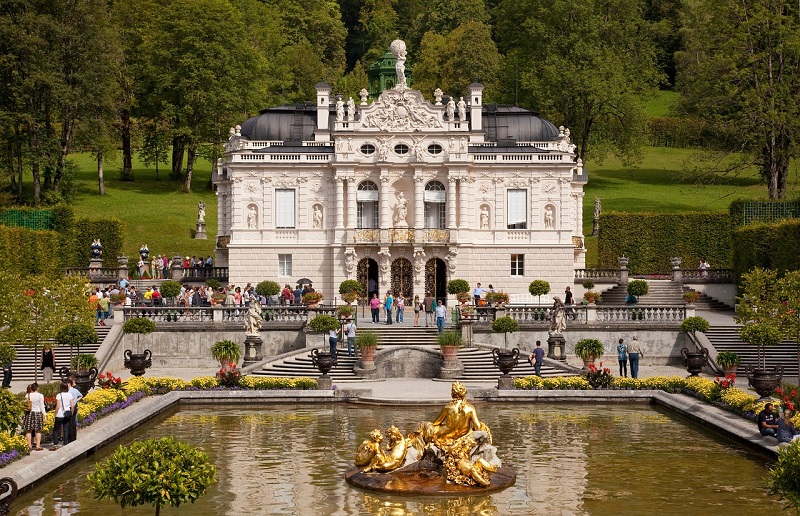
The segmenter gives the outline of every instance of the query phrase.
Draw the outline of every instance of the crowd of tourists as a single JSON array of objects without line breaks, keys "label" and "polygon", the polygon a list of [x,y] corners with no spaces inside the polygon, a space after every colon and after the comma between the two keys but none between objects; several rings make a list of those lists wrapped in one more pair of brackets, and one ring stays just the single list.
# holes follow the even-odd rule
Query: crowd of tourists
[{"label": "crowd of tourists", "polygon": [[[70,376],[67,380],[60,383],[58,392],[54,395],[54,404],[51,410],[55,412],[53,433],[50,438],[52,445],[49,449],[53,451],[76,440],[77,436],[77,417],[83,394],[76,388],[76,376]],[[42,444],[43,440],[42,435],[44,419],[47,413],[47,402],[43,394],[39,392],[40,386],[35,382],[27,386],[25,398],[25,409],[22,422],[22,427],[26,437],[28,447],[32,451],[43,451]]]},{"label": "crowd of tourists", "polygon": [[[137,263],[137,268],[138,278],[165,279],[170,279],[170,269],[171,259],[165,254],[163,255],[159,254],[150,259],[142,255]],[[209,255],[208,257],[187,256],[182,260],[181,265],[183,269],[182,277],[210,277],[209,269],[215,266],[213,257]]]}]

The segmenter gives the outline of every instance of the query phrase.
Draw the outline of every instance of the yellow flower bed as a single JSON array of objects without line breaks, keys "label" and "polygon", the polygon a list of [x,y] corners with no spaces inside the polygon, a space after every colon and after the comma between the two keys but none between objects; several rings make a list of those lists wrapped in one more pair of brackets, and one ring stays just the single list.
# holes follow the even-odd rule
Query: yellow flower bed
[{"label": "yellow flower bed", "polygon": [[698,377],[690,377],[685,380],[687,388],[698,393],[707,399],[712,399],[719,388],[714,381],[706,378]]},{"label": "yellow flower bed", "polygon": [[122,390],[128,395],[141,391],[148,395],[151,389],[167,390],[168,391],[185,389],[192,384],[179,378],[163,377],[134,377],[123,383]]},{"label": "yellow flower bed", "polygon": [[127,396],[121,389],[98,389],[90,392],[82,398],[79,405],[78,418],[80,421],[87,415],[93,412],[98,412],[103,408],[117,402],[125,401]]},{"label": "yellow flower bed", "polygon": [[193,378],[190,382],[192,386],[203,389],[208,389],[213,388],[219,386],[219,382],[217,378],[212,376]]},{"label": "yellow flower bed", "polygon": [[240,386],[250,389],[259,390],[285,389],[300,390],[314,389],[318,388],[317,382],[315,378],[301,377],[291,378],[273,377],[247,376],[240,379]]},{"label": "yellow flower bed", "polygon": [[587,390],[592,389],[586,379],[582,377],[567,377],[541,378],[537,376],[530,376],[523,378],[515,378],[513,384],[515,388],[522,389],[569,390]]},{"label": "yellow flower bed", "polygon": [[12,435],[8,432],[0,432],[0,454],[8,453],[13,450],[17,450],[20,454],[26,454],[28,451],[28,445],[26,439],[23,435]]}]

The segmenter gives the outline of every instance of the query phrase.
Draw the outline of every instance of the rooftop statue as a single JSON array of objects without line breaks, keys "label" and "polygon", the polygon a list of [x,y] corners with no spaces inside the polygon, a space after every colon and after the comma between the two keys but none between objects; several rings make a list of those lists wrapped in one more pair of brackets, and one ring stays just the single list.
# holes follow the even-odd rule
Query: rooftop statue
[{"label": "rooftop statue", "polygon": [[390,51],[397,59],[395,67],[396,71],[397,79],[396,87],[401,88],[405,88],[407,84],[405,73],[405,64],[407,53],[405,41],[399,40],[394,40],[390,45]]}]

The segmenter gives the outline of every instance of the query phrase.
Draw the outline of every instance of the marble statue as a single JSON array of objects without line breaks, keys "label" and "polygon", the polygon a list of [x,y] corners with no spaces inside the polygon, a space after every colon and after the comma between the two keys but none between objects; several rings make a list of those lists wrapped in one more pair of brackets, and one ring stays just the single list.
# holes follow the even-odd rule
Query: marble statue
[{"label": "marble statue", "polygon": [[444,259],[447,265],[449,271],[451,275],[455,274],[456,268],[456,262],[458,254],[457,248],[451,247],[448,252],[447,256]]},{"label": "marble statue", "polygon": [[245,334],[251,336],[258,336],[263,323],[263,320],[261,316],[261,308],[260,303],[256,300],[251,300],[245,320]]},{"label": "marble statue", "polygon": [[101,243],[99,238],[93,241],[90,247],[91,248],[92,258],[100,258],[101,256],[103,251],[103,247]]},{"label": "marble statue", "polygon": [[355,103],[352,97],[349,97],[349,99],[347,103],[347,120],[351,122],[354,121],[355,117]]},{"label": "marble statue", "polygon": [[362,106],[367,105],[367,99],[369,94],[367,89],[363,88],[359,91],[360,103]]},{"label": "marble statue", "polygon": [[397,202],[395,206],[395,212],[394,221],[395,227],[408,227],[407,216],[407,211],[408,201],[405,197],[403,191],[397,193]]},{"label": "marble statue", "polygon": [[313,221],[312,221],[314,229],[322,229],[323,224],[323,214],[321,210],[319,205],[314,205],[313,212]]},{"label": "marble statue", "polygon": [[454,120],[455,112],[455,103],[452,97],[451,96],[447,103],[446,108],[446,114],[447,118],[450,122]]},{"label": "marble statue", "polygon": [[345,268],[348,274],[352,274],[355,270],[358,257],[355,248],[346,248],[345,255]]},{"label": "marble statue", "polygon": [[256,229],[258,226],[258,216],[257,209],[255,205],[251,205],[248,207],[247,222],[247,227],[250,229]]},{"label": "marble statue", "polygon": [[442,102],[443,92],[440,88],[436,88],[434,91],[434,95],[435,105],[438,105],[436,106],[442,105]]},{"label": "marble statue", "polygon": [[340,121],[344,121],[345,115],[344,107],[344,103],[341,98],[338,98],[336,104],[336,120],[342,122]]},{"label": "marble statue", "polygon": [[599,236],[599,218],[602,210],[600,198],[596,197],[594,205],[593,227],[592,232],[592,236]]},{"label": "marble statue", "polygon": [[407,82],[405,74],[405,64],[407,53],[406,45],[404,41],[400,40],[394,40],[390,45],[390,50],[393,56],[397,59],[395,67],[397,78],[396,87],[403,88],[407,86]]},{"label": "marble statue", "polygon": [[555,217],[554,210],[552,206],[548,205],[545,209],[544,223],[545,229],[555,229]]},{"label": "marble statue", "polygon": [[465,102],[463,97],[459,97],[461,98],[457,104],[459,116],[459,120],[461,121],[465,121],[466,119],[466,102]]},{"label": "marble statue", "polygon": [[548,316],[550,320],[550,326],[549,331],[550,335],[559,334],[563,334],[567,326],[566,321],[565,304],[556,295],[551,312]]},{"label": "marble statue", "polygon": [[391,254],[388,248],[382,248],[378,253],[380,261],[380,266],[381,272],[385,274],[389,271],[391,263]]},{"label": "marble statue", "polygon": [[388,139],[379,139],[378,148],[378,160],[382,162],[386,162],[388,158],[389,150]]},{"label": "marble statue", "polygon": [[198,218],[197,222],[202,223],[206,222],[205,221],[205,205],[203,201],[201,200],[198,204]]},{"label": "marble statue", "polygon": [[483,229],[489,229],[489,212],[488,208],[484,205],[481,209],[480,218],[480,228]]}]

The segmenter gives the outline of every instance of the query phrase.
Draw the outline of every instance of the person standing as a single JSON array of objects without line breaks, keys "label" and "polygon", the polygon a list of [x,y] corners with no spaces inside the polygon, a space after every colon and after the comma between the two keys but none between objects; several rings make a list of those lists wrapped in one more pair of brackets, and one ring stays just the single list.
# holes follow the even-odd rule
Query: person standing
[{"label": "person standing", "polygon": [[767,403],[762,411],[758,414],[757,419],[758,427],[761,435],[766,436],[777,437],[778,423],[774,412],[772,403]]},{"label": "person standing", "polygon": [[543,363],[544,351],[541,347],[541,341],[537,339],[536,343],[536,347],[531,354],[529,359],[533,366],[535,371],[535,375],[541,377],[541,367]]},{"label": "person standing", "polygon": [[377,293],[375,293],[370,301],[370,305],[372,318],[372,323],[379,323],[379,313],[381,304]]},{"label": "person standing", "polygon": [[35,451],[42,451],[41,444],[41,435],[43,426],[43,422],[46,412],[44,396],[38,392],[39,384],[35,382],[30,386],[30,393],[26,395],[28,400],[27,404],[28,414],[27,418],[23,421],[23,429],[25,433],[29,448],[35,443]]},{"label": "person standing", "polygon": [[419,328],[419,315],[422,308],[422,304],[419,299],[419,295],[415,295],[413,300],[414,316],[414,326]]},{"label": "person standing", "polygon": [[395,322],[399,323],[403,323],[404,319],[405,301],[401,291],[395,302],[396,312],[396,317]]},{"label": "person standing", "polygon": [[430,322],[431,324],[435,323],[433,314],[435,307],[434,300],[430,292],[426,292],[423,302],[423,307],[425,314],[425,326],[428,327]]},{"label": "person standing", "polygon": [[436,322],[437,329],[439,334],[441,334],[444,332],[446,313],[446,308],[439,299],[439,301],[437,301],[437,305],[435,310]]},{"label": "person standing", "polygon": [[338,343],[338,337],[337,330],[329,330],[329,339],[330,353],[332,356],[336,356],[336,352]]},{"label": "person standing", "polygon": [[50,344],[45,343],[43,348],[42,357],[40,365],[40,369],[43,374],[44,383],[49,383],[52,381],[52,377],[55,371],[55,360],[53,351]]},{"label": "person standing", "polygon": [[295,301],[294,304],[299,306],[303,304],[302,297],[303,295],[303,291],[300,284],[299,286],[299,283],[293,293]]},{"label": "person standing", "polygon": [[3,371],[2,388],[10,388],[12,377],[13,376],[12,365],[13,365],[11,359],[5,364],[3,364]]},{"label": "person standing", "polygon": [[481,283],[478,282],[473,290],[473,294],[474,302],[475,306],[477,307],[482,296],[485,290],[481,288]]},{"label": "person standing", "polygon": [[391,293],[391,291],[387,291],[387,294],[384,303],[384,307],[386,315],[387,320],[386,324],[391,325],[393,321],[392,313],[394,304],[394,299]]},{"label": "person standing", "polygon": [[[63,442],[66,446],[70,441],[70,424],[71,413],[74,409],[74,401],[72,397],[69,393],[69,387],[67,383],[61,382],[60,392],[56,396],[56,412],[52,439],[53,441],[53,446],[49,451],[54,451],[58,448],[59,438],[63,431]],[[70,412],[69,417],[65,414],[66,410]]]},{"label": "person standing", "polygon": [[77,415],[79,408],[79,401],[83,398],[83,394],[76,388],[77,378],[73,375],[69,377],[70,387],[68,391],[74,400],[74,406],[70,420],[69,426],[70,428],[70,438],[69,442],[75,441],[77,437]]},{"label": "person standing", "polygon": [[345,327],[345,337],[347,341],[347,348],[348,356],[355,356],[355,350],[356,334],[357,328],[355,322],[355,320],[351,320]]},{"label": "person standing", "polygon": [[640,358],[643,358],[643,354],[640,343],[635,335],[634,335],[628,347],[628,356],[630,364],[630,372],[633,379],[638,379],[639,363]]},{"label": "person standing", "polygon": [[621,337],[618,342],[617,351],[618,355],[619,369],[619,376],[623,377],[627,377],[627,367],[628,351],[627,347],[624,343],[624,341]]},{"label": "person standing", "polygon": [[573,293],[568,285],[565,290],[565,297],[564,304],[566,307],[566,313],[565,311],[567,317],[571,316],[573,320],[576,320],[577,315],[572,306],[574,303]]}]

